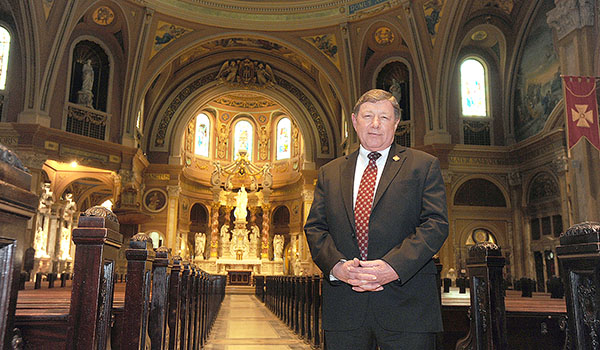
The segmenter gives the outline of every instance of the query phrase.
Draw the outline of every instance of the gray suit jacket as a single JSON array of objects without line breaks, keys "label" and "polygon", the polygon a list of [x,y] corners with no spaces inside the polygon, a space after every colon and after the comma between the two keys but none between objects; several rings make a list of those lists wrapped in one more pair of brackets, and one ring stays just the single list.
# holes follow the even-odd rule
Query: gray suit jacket
[{"label": "gray suit jacket", "polygon": [[440,249],[448,234],[448,225],[445,188],[437,158],[420,151],[392,145],[375,194],[369,225],[368,260],[382,259],[394,268],[401,280],[388,283],[381,292],[354,292],[348,284],[329,281],[329,274],[335,264],[341,259],[352,259],[360,256],[355,231],[353,208],[353,183],[358,151],[344,157],[338,158],[320,168],[312,206],[304,228],[313,259],[326,278],[323,288],[323,327],[327,330],[351,330],[360,327],[365,317],[367,307],[372,310],[381,326],[386,329],[410,332],[437,332],[442,330],[441,316],[436,279],[436,269],[431,257]]}]

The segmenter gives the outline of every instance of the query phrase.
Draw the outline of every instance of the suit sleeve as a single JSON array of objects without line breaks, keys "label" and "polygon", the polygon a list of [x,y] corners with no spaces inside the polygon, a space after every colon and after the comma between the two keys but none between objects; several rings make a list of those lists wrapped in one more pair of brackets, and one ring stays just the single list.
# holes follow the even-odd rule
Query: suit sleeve
[{"label": "suit sleeve", "polygon": [[345,258],[343,254],[338,250],[332,237],[329,231],[326,209],[326,204],[327,196],[329,195],[323,169],[322,167],[319,171],[317,184],[314,193],[314,198],[304,229],[306,235],[312,258],[315,263],[323,273],[324,277],[329,279],[330,272],[338,261]]},{"label": "suit sleeve", "polygon": [[421,203],[419,223],[414,233],[402,241],[402,243],[392,248],[382,259],[388,263],[398,274],[398,275],[403,284],[416,274],[439,250],[442,246],[448,235],[448,222],[446,196],[445,187],[438,159],[434,159],[429,165],[424,182]]}]

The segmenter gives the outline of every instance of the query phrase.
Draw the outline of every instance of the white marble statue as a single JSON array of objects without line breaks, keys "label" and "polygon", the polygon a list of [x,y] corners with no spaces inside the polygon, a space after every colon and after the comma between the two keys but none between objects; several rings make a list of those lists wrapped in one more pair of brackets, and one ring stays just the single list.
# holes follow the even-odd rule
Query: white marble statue
[{"label": "white marble statue", "polygon": [[88,107],[91,107],[93,103],[93,92],[92,92],[94,80],[94,71],[89,58],[82,66],[82,86],[80,91],[78,91],[78,104],[82,104]]},{"label": "white marble statue", "polygon": [[204,254],[205,247],[206,241],[206,234],[202,233],[196,233],[195,236],[195,259],[199,260],[203,260],[204,258],[203,254]]},{"label": "white marble statue", "polygon": [[237,221],[244,221],[246,220],[247,212],[247,208],[248,196],[244,186],[242,186],[240,190],[238,192],[236,196],[236,208],[234,212],[234,215]]},{"label": "white marble statue", "polygon": [[37,225],[34,240],[35,258],[45,258],[49,257],[47,251],[48,239],[48,235],[50,224],[50,217],[51,209],[54,203],[51,190],[50,189],[51,183],[43,183],[41,189],[42,189],[37,212]]},{"label": "white marble statue", "polygon": [[275,235],[273,239],[273,244],[274,260],[282,260],[283,258],[283,251],[284,239],[283,235]]}]

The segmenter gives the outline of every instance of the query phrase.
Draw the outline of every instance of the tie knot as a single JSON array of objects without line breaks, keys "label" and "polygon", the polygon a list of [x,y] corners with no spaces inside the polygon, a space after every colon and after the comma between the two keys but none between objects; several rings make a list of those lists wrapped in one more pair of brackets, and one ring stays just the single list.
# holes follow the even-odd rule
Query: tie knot
[{"label": "tie knot", "polygon": [[378,152],[370,152],[368,155],[369,160],[375,161],[382,155]]}]

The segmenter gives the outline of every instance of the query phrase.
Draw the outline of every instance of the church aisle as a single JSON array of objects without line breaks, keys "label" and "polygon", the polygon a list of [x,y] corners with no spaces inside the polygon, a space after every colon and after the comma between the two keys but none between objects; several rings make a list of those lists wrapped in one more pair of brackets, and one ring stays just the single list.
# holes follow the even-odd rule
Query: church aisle
[{"label": "church aisle", "polygon": [[234,295],[228,294],[225,298],[206,345],[205,350],[310,350],[310,346],[292,332],[285,324],[278,319],[257,299],[252,295]]}]

